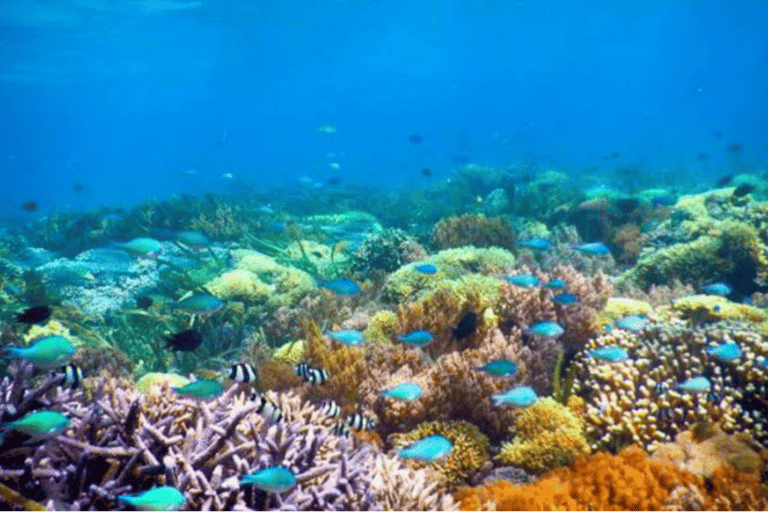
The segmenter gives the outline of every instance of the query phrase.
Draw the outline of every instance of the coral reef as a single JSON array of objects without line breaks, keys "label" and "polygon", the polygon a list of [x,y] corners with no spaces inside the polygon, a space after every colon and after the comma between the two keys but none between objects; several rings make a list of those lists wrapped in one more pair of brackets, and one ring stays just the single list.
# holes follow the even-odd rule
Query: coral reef
[{"label": "coral reef", "polygon": [[514,245],[514,235],[508,222],[502,217],[495,217],[489,218],[482,214],[466,214],[457,217],[453,216],[442,219],[434,225],[432,236],[433,243],[440,249],[454,248],[463,246],[488,247],[494,246],[511,249]]},{"label": "coral reef", "polygon": [[415,250],[415,241],[402,230],[394,228],[389,228],[382,231],[368,233],[350,258],[350,270],[365,279],[374,269],[389,273],[414,260],[409,258],[423,254],[423,250],[419,251]]}]

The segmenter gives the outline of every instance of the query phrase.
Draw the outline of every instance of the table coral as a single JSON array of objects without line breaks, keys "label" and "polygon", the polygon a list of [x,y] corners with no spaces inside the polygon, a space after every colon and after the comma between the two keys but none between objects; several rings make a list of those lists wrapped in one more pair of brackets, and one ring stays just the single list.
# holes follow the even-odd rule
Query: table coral
[{"label": "table coral", "polygon": [[513,432],[516,436],[512,442],[503,444],[497,458],[502,464],[519,466],[532,473],[542,473],[559,466],[570,464],[577,456],[589,453],[589,446],[584,434],[584,424],[578,415],[565,406],[548,397],[540,400],[535,404],[520,411],[515,418]]},{"label": "table coral", "polygon": [[403,448],[431,435],[441,435],[447,438],[453,445],[450,453],[443,459],[435,463],[429,463],[411,462],[416,467],[432,466],[445,477],[448,487],[452,488],[467,481],[477,471],[490,460],[490,448],[488,438],[474,425],[465,421],[450,421],[446,422],[434,422],[422,423],[413,431],[403,434],[391,434],[386,441],[396,449]]}]

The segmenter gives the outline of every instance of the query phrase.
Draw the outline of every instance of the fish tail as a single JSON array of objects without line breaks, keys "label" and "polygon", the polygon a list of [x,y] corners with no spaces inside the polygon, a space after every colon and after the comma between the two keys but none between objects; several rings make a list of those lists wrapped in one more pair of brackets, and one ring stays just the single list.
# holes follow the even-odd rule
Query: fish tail
[{"label": "fish tail", "polygon": [[23,358],[22,348],[12,347],[7,347],[3,349],[3,357],[6,359],[19,359]]},{"label": "fish tail", "polygon": [[503,397],[497,396],[493,396],[492,398],[494,406],[499,406],[503,399]]}]

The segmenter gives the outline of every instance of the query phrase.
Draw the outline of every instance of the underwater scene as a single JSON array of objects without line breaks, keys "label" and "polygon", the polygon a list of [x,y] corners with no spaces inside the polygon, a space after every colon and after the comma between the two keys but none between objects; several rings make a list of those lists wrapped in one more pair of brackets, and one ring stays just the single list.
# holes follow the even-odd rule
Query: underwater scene
[{"label": "underwater scene", "polygon": [[452,0],[3,0],[0,4],[0,271],[0,510],[767,510],[768,495],[768,3],[754,1]]}]

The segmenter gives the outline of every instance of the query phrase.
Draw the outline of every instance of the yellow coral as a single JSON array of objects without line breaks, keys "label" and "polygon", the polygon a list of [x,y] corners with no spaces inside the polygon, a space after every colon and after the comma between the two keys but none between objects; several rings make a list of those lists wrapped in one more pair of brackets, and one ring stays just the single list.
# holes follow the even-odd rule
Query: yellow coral
[{"label": "yellow coral", "polygon": [[135,386],[136,390],[142,393],[148,393],[156,386],[162,386],[166,384],[172,387],[178,387],[183,386],[189,383],[188,379],[180,375],[171,373],[166,373],[150,372],[141,377],[136,383]]},{"label": "yellow coral", "polygon": [[44,325],[33,325],[26,334],[24,334],[23,339],[27,344],[37,339],[49,336],[60,336],[67,339],[76,347],[82,344],[80,340],[72,334],[67,327],[57,320],[51,320]]},{"label": "yellow coral", "polygon": [[650,303],[635,299],[614,297],[607,300],[606,304],[600,314],[601,318],[612,321],[630,315],[647,315],[651,313],[653,308]]},{"label": "yellow coral", "polygon": [[706,321],[710,322],[722,320],[747,320],[753,322],[764,322],[768,319],[768,315],[764,310],[745,304],[734,303],[723,297],[706,295],[696,295],[676,300],[672,306],[673,310],[680,314],[681,318],[694,320],[698,322]]},{"label": "yellow coral", "polygon": [[281,306],[290,306],[295,304],[309,292],[316,288],[316,284],[313,278],[307,273],[293,267],[281,265],[272,258],[256,251],[247,250],[234,251],[234,255],[239,258],[237,268],[246,270],[256,275],[261,282],[266,283],[271,287],[271,292],[266,301],[266,306],[271,309],[276,309]]},{"label": "yellow coral", "polygon": [[389,310],[382,310],[375,313],[369,322],[367,327],[364,332],[365,339],[369,342],[391,343],[398,331],[399,323],[396,314]]},{"label": "yellow coral", "polygon": [[584,434],[584,425],[582,420],[569,409],[551,398],[545,398],[517,413],[514,430],[516,437],[512,443],[504,443],[497,458],[502,464],[520,466],[532,473],[541,473],[559,466],[567,465],[579,455],[589,453],[589,446]]},{"label": "yellow coral", "polygon": [[274,288],[264,283],[253,273],[247,270],[241,269],[236,269],[225,273],[205,285],[206,288],[213,294],[222,299],[235,299],[255,303],[259,303],[264,301],[274,292]]},{"label": "yellow coral", "polygon": [[304,357],[305,347],[305,340],[297,340],[292,342],[286,343],[276,349],[273,355],[273,359],[277,361],[293,365],[302,361]]},{"label": "yellow coral", "polygon": [[488,438],[473,424],[466,421],[449,421],[447,422],[434,422],[422,423],[414,430],[405,434],[393,434],[389,436],[388,440],[396,449],[403,448],[431,435],[441,435],[447,438],[453,445],[450,454],[443,459],[436,463],[423,463],[413,462],[418,467],[431,465],[439,472],[444,475],[449,486],[453,487],[465,482],[481,467],[489,460],[489,455],[490,446]]}]

